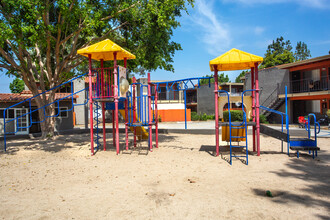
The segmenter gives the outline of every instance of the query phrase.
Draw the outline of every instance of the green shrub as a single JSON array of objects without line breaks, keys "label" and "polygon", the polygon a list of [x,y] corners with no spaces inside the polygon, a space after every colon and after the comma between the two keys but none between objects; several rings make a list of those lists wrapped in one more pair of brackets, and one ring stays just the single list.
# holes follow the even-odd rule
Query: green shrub
[{"label": "green shrub", "polygon": [[191,120],[194,121],[198,121],[199,119],[199,114],[198,116],[197,112],[191,112]]},{"label": "green shrub", "polygon": [[328,109],[326,113],[329,118],[330,116],[330,109]]},{"label": "green shrub", "polygon": [[204,114],[200,116],[200,120],[203,121],[207,121],[208,116],[207,115],[205,112]]},{"label": "green shrub", "polygon": [[[233,110],[229,111],[231,112],[231,120],[232,122],[237,121],[243,121],[243,111],[239,110]],[[224,121],[228,122],[229,120],[229,113],[228,111],[224,111],[223,113],[223,117]]]},{"label": "green shrub", "polygon": [[213,115],[207,115],[206,113],[202,114],[198,114],[197,112],[191,112],[191,120],[194,121],[201,121],[214,120],[215,118],[215,116]]},{"label": "green shrub", "polygon": [[268,124],[269,122],[267,120],[266,116],[261,114],[262,115],[259,115],[260,124],[261,123],[263,123]]}]

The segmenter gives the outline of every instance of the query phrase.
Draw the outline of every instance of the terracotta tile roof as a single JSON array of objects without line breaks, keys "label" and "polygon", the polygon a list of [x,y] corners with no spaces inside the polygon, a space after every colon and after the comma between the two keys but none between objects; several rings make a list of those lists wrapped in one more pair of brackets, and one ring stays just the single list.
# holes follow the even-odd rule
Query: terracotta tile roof
[{"label": "terracotta tile roof", "polygon": [[[26,99],[33,97],[32,92],[28,90],[25,90],[20,93],[21,94],[9,93],[0,93],[0,102],[20,102]],[[71,94],[72,93],[56,93],[55,96],[55,100],[61,99]],[[74,94],[74,99],[75,99],[79,96],[75,95]],[[71,98],[72,97],[68,97],[64,100],[67,100]],[[40,90],[39,92],[41,92]]]}]

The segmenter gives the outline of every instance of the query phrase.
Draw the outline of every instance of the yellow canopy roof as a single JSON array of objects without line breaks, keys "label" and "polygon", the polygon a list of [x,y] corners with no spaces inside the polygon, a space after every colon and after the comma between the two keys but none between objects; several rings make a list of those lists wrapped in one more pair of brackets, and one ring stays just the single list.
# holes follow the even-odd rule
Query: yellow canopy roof
[{"label": "yellow canopy roof", "polygon": [[210,61],[209,63],[211,71],[214,71],[214,65],[216,65],[218,70],[221,71],[240,70],[249,69],[255,66],[256,61],[259,65],[263,60],[263,58],[234,48],[216,58]]},{"label": "yellow canopy roof", "polygon": [[78,50],[77,53],[84,56],[88,57],[88,54],[91,54],[91,58],[95,60],[99,60],[103,59],[104,61],[109,60],[114,60],[113,52],[117,52],[116,59],[118,60],[122,60],[125,58],[130,59],[134,59],[137,57],[118,45],[112,41],[108,39],[102,41],[87,47]]}]

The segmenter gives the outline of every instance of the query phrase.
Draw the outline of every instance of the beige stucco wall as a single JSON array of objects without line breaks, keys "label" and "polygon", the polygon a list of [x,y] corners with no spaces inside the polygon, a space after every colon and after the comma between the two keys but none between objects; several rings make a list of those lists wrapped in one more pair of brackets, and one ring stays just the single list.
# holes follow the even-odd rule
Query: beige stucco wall
[{"label": "beige stucco wall", "polygon": [[[244,96],[243,99],[243,105],[245,106],[246,110],[247,118],[251,118],[252,106],[252,97],[250,96]],[[223,118],[223,110],[224,106],[228,103],[228,98],[226,97],[219,97],[219,103],[218,101],[219,111],[219,117],[222,118]],[[232,103],[240,102],[242,101],[242,97],[240,96],[231,96],[229,101]]]}]

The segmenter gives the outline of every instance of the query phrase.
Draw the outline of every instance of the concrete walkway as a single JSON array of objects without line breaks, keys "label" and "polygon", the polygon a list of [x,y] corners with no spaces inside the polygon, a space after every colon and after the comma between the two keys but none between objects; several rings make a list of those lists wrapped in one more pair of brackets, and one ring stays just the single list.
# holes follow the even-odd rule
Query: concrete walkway
[{"label": "concrete walkway", "polygon": [[[215,125],[215,121],[189,121],[191,122],[187,122],[187,130],[193,130],[192,133],[194,133],[198,132],[198,130],[211,130],[211,133],[214,133]],[[185,130],[185,123],[183,122],[162,122],[160,123],[159,124],[159,128],[162,129],[168,129],[170,133],[172,131],[179,132],[179,130]],[[291,136],[307,136],[307,132],[304,128],[300,128],[296,125],[290,125],[289,131]],[[322,127],[320,132],[317,137],[325,137],[330,138],[330,130],[327,129],[327,127]],[[266,125],[274,129],[281,130],[281,126],[279,125]],[[284,126],[284,132],[285,130],[285,124]],[[202,131],[201,133],[205,133],[205,131],[204,132]],[[220,129],[221,131],[221,127],[220,125]],[[312,134],[313,136],[313,131]]]}]

